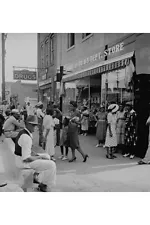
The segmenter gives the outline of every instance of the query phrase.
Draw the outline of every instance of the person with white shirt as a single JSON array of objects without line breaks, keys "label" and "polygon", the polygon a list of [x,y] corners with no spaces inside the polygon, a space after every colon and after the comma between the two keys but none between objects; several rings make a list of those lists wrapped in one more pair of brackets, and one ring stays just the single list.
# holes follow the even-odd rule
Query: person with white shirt
[{"label": "person with white shirt", "polygon": [[45,115],[44,114],[42,111],[43,107],[43,103],[41,102],[40,101],[37,105],[37,111],[36,112],[38,120],[39,135],[39,146],[43,147],[42,146],[43,138],[43,128],[42,130],[43,119]]},{"label": "person with white shirt", "polygon": [[55,163],[51,160],[50,161],[50,156],[47,154],[40,154],[32,153],[32,149],[31,151],[33,141],[31,140],[33,139],[32,134],[34,131],[35,126],[39,125],[38,124],[37,118],[34,116],[29,116],[26,121],[25,123],[25,127],[18,135],[16,139],[15,148],[16,162],[17,167],[22,168],[30,168],[34,170],[36,175],[35,179],[36,181],[39,185],[39,190],[44,192],[51,191],[51,188],[55,185],[56,177],[56,167]]},{"label": "person with white shirt", "polygon": [[26,106],[27,112],[28,117],[30,115],[34,115],[34,111],[33,107],[30,103],[29,101]]}]

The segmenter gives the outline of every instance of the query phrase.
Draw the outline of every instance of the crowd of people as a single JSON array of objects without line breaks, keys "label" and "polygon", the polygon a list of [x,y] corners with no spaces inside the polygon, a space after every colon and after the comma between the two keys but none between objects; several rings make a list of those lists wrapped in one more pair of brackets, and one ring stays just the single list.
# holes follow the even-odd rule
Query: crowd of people
[{"label": "crowd of people", "polygon": [[[34,109],[28,102],[24,109],[25,110],[20,110],[16,107],[9,107],[4,110],[6,111],[0,111],[0,155],[4,157],[4,162],[16,169],[5,168],[8,174],[18,170],[30,169],[34,171],[33,176],[33,181],[38,184],[38,189],[41,191],[50,191],[55,184],[56,178],[55,147],[60,146],[60,160],[68,160],[70,163],[76,161],[76,150],[79,151],[83,158],[83,162],[86,162],[89,157],[83,150],[80,144],[79,135],[87,136],[89,129],[89,123],[93,120],[93,125],[96,129],[97,148],[100,147],[106,148],[107,153],[106,156],[108,159],[112,159],[116,158],[115,153],[122,153],[123,156],[132,159],[136,156],[136,150],[138,137],[137,132],[138,123],[137,114],[132,105],[133,104],[124,104],[119,105],[112,102],[108,107],[107,112],[103,106],[96,110],[92,111],[85,105],[79,109],[77,103],[74,101],[70,101],[67,117],[60,110],[58,105],[52,104],[48,104],[45,110],[42,102],[38,102]],[[35,131],[35,127],[38,127],[39,137],[39,146],[42,147],[45,152],[41,154],[34,152],[32,147],[33,143],[33,137],[32,133]],[[148,151],[143,159],[139,161],[139,165],[148,164],[150,163],[150,147],[148,147]],[[7,178],[0,186],[0,190],[8,190],[10,184]],[[68,152],[70,148],[72,155],[71,159],[68,158]],[[6,148],[11,150],[9,154],[4,154]],[[147,125],[150,125],[150,116],[147,121]],[[14,186],[16,190],[21,189],[21,184],[18,188]],[[14,166],[10,159],[12,162],[13,156],[15,161]],[[14,172],[16,174],[19,172]]]}]

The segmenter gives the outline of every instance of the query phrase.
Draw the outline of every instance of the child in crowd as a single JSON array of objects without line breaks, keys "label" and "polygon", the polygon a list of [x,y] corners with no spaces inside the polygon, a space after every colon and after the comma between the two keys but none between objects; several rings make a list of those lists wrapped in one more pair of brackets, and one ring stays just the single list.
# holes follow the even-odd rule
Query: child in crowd
[{"label": "child in crowd", "polygon": [[[67,136],[68,132],[69,118],[65,117],[63,121],[63,127],[61,136],[60,140],[60,144],[61,156],[59,158],[63,160],[63,161],[68,159],[68,151]],[[64,152],[64,146],[65,148],[65,155]]]}]

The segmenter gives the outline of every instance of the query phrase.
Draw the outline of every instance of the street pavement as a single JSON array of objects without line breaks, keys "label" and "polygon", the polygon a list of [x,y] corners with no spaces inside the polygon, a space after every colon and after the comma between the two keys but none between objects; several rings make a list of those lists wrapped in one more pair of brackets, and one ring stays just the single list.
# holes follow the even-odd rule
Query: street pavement
[{"label": "street pavement", "polygon": [[[84,152],[90,156],[86,163],[81,162],[83,159],[80,153],[76,152],[76,156],[77,158],[76,162],[69,163],[68,161],[63,161],[57,158],[60,156],[60,151],[59,147],[56,147],[56,156],[55,154],[57,169],[57,182],[56,187],[52,190],[55,192],[98,192],[102,191],[107,192],[141,192],[150,191],[150,166],[146,165],[136,165],[140,158],[128,159],[130,158],[125,158],[120,154],[116,154],[117,158],[112,160],[106,158],[106,151],[103,147],[97,148],[95,146],[97,143],[95,136],[80,136],[80,140],[81,146]],[[34,135],[34,149],[38,152],[43,152],[42,148],[39,148],[37,143],[38,139],[38,135],[36,132]],[[69,158],[71,158],[71,151],[69,151]]]}]

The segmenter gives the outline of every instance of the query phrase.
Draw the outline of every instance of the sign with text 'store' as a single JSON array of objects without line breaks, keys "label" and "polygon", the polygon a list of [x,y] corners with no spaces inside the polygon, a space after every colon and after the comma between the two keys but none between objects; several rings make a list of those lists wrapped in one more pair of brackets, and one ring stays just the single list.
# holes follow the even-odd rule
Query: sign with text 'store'
[{"label": "sign with text 'store'", "polygon": [[16,80],[36,80],[36,72],[35,71],[23,70],[14,70],[13,73],[13,79]]}]

